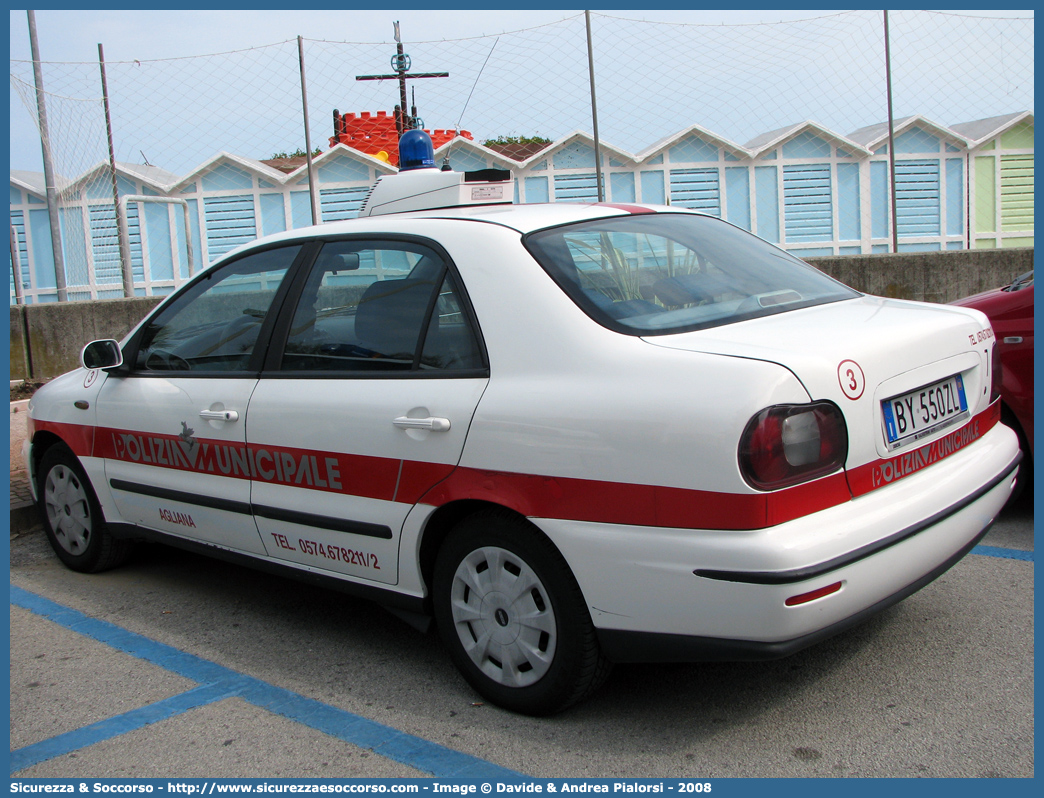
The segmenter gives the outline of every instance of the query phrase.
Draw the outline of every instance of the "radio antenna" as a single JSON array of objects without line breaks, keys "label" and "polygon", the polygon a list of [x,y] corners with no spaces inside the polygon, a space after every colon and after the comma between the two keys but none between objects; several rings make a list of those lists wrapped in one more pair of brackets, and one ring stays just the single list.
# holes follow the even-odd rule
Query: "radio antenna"
[{"label": "radio antenna", "polygon": [[391,57],[391,64],[394,74],[356,76],[356,81],[395,79],[399,82],[400,104],[396,107],[395,118],[397,132],[400,136],[407,130],[421,127],[415,118],[415,109],[413,116],[409,115],[407,107],[407,96],[406,83],[407,79],[450,77],[448,72],[428,73],[410,73],[411,61],[410,56],[404,52],[398,20],[394,24],[396,47],[396,55]]},{"label": "radio antenna", "polygon": [[499,36],[495,41],[481,68],[480,69],[463,109],[455,129],[460,130],[461,123],[467,107],[474,92],[477,87],[477,84],[499,40]]}]

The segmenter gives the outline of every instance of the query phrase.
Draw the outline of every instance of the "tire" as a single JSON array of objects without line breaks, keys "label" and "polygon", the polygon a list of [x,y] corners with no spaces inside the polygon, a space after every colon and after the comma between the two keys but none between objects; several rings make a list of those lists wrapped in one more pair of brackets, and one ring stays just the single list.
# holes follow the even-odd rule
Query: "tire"
[{"label": "tire", "polygon": [[131,550],[132,542],[115,538],[106,528],[98,501],[81,465],[70,449],[60,443],[47,450],[42,459],[38,479],[38,491],[46,535],[54,551],[66,566],[75,571],[93,573],[113,568],[126,560]]},{"label": "tire", "polygon": [[1022,496],[1027,485],[1032,485],[1033,479],[1033,464],[1028,441],[1021,427],[1013,414],[1006,405],[1002,405],[1001,422],[1015,431],[1019,441],[1020,448],[1023,454],[1023,459],[1020,465],[1015,485],[1006,505],[1009,507],[1016,504]]},{"label": "tire", "polygon": [[510,710],[531,715],[553,715],[590,694],[605,680],[612,666],[600,650],[584,597],[566,562],[548,539],[524,519],[506,512],[489,511],[465,518],[447,539],[436,560],[433,584],[434,609],[439,630],[456,666],[477,692],[489,701]]}]

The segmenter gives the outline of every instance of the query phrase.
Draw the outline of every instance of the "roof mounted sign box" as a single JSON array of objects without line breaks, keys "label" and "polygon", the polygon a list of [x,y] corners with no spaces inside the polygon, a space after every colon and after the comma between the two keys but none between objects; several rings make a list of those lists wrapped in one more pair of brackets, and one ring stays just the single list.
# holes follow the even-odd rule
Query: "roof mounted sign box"
[{"label": "roof mounted sign box", "polygon": [[361,217],[471,205],[509,204],[513,202],[513,184],[511,172],[507,170],[487,169],[466,172],[444,171],[433,168],[423,168],[380,177],[367,196],[360,213]]}]

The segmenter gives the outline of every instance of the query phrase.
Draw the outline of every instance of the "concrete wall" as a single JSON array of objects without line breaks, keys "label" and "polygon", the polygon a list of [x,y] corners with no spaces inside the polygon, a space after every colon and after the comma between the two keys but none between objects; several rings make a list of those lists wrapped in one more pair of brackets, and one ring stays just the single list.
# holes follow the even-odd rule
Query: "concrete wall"
[{"label": "concrete wall", "polygon": [[[1033,269],[1033,248],[866,255],[808,259],[813,265],[844,283],[862,292],[889,297],[937,302],[946,302],[1008,284],[1018,275]],[[163,298],[155,297],[42,304],[11,308],[11,379],[48,379],[76,367],[82,347],[90,341],[103,338],[121,339]]]},{"label": "concrete wall", "polygon": [[1033,248],[1017,249],[991,249],[847,256],[824,258],[809,258],[808,262],[843,283],[864,293],[887,297],[944,303],[1009,284],[1017,276],[1033,269]]},{"label": "concrete wall", "polygon": [[[152,297],[41,304],[11,307],[11,379],[48,379],[77,367],[82,347],[93,340],[108,338],[122,339],[163,297]],[[17,352],[15,330],[23,328],[28,331],[28,346],[23,332],[17,338],[23,349]],[[15,374],[17,367],[23,363],[28,365]]]},{"label": "concrete wall", "polygon": [[23,307],[10,307],[10,326],[9,341],[10,355],[9,359],[11,380],[24,380],[30,378],[30,371],[27,356],[28,351],[25,345],[25,329]]}]

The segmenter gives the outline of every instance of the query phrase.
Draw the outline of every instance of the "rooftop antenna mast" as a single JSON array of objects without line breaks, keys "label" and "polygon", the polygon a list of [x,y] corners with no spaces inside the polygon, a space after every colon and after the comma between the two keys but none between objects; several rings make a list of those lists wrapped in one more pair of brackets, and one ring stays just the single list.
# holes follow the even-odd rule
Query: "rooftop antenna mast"
[{"label": "rooftop antenna mast", "polygon": [[399,81],[400,104],[395,107],[395,117],[397,133],[400,137],[406,130],[420,128],[420,121],[413,106],[411,115],[407,113],[407,100],[406,83],[407,79],[449,77],[449,72],[410,73],[411,61],[410,56],[405,53],[400,34],[399,21],[394,21],[394,36],[396,43],[396,54],[391,59],[391,64],[394,74],[356,76],[356,80],[383,80],[394,79]]}]

